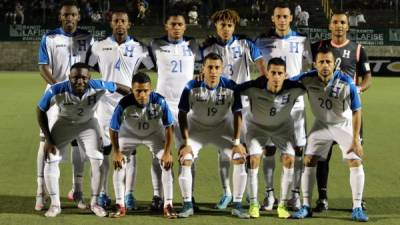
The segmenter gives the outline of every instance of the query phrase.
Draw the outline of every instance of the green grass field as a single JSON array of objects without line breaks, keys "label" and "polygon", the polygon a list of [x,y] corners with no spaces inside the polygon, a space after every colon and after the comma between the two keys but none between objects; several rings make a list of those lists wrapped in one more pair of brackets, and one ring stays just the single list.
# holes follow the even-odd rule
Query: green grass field
[{"label": "green grass field", "polygon": [[[0,95],[4,96],[1,101],[0,116],[0,150],[0,224],[123,224],[222,224],[348,224],[355,223],[350,220],[351,194],[348,179],[348,169],[341,159],[338,151],[335,152],[331,161],[331,169],[329,186],[330,210],[324,213],[314,214],[316,218],[301,220],[282,220],[278,219],[275,212],[269,213],[263,213],[259,219],[249,220],[240,220],[230,216],[230,211],[217,211],[212,208],[222,192],[217,171],[217,155],[215,149],[207,148],[202,151],[198,163],[195,195],[202,211],[189,219],[181,220],[166,220],[159,214],[151,213],[147,208],[152,196],[150,173],[150,153],[144,148],[139,148],[138,159],[138,177],[135,196],[138,200],[140,210],[120,219],[98,218],[91,214],[89,210],[79,210],[74,208],[73,204],[66,201],[65,197],[71,186],[71,166],[68,162],[61,165],[61,175],[60,184],[63,210],[61,215],[53,219],[48,219],[43,216],[43,212],[34,211],[36,184],[36,157],[39,131],[35,115],[36,104],[45,87],[44,82],[38,73],[28,72],[0,72]],[[399,142],[396,138],[400,138],[400,94],[398,90],[400,79],[396,78],[375,78],[372,88],[362,96],[365,129],[365,162],[366,182],[364,196],[368,205],[368,212],[371,224],[400,224],[400,183]],[[177,179],[175,179],[175,204],[179,210],[181,200]],[[89,197],[89,178],[87,169],[84,184],[86,197]],[[276,174],[276,185],[275,189],[279,190],[278,186],[280,174],[280,169]],[[260,179],[260,192],[259,199],[262,200],[263,180]],[[113,197],[113,190],[110,182],[110,192]]]}]

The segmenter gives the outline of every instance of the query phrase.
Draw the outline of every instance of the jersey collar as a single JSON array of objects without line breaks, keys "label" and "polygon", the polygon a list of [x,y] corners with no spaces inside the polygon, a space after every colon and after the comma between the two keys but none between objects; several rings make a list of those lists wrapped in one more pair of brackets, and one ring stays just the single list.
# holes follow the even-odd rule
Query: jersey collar
[{"label": "jersey collar", "polygon": [[76,29],[76,31],[72,33],[67,33],[69,32],[64,31],[62,27],[60,27],[59,29],[58,27],[58,32],[63,35],[68,37],[72,37],[75,36],[76,32],[77,34],[78,29]]},{"label": "jersey collar", "polygon": [[184,38],[183,37],[177,40],[173,40],[171,39],[167,36],[166,35],[163,39],[167,42],[171,44],[180,44],[184,42]]},{"label": "jersey collar", "polygon": [[350,41],[348,38],[343,44],[339,45],[334,43],[332,39],[331,38],[330,44],[335,48],[341,48],[347,45]]},{"label": "jersey collar", "polygon": [[230,46],[237,38],[234,34],[227,42],[226,44],[221,41],[220,38],[216,38],[217,41],[216,42],[218,45],[223,46]]},{"label": "jersey collar", "polygon": [[[120,44],[124,44],[128,42],[133,39],[133,38],[128,35],[124,42]],[[118,43],[113,35],[110,37],[110,38],[112,42],[114,42],[118,44]]]},{"label": "jersey collar", "polygon": [[282,39],[286,39],[290,38],[290,37],[295,35],[295,32],[290,29],[287,35],[281,36],[276,33],[276,31],[274,31],[274,35],[279,38]]}]

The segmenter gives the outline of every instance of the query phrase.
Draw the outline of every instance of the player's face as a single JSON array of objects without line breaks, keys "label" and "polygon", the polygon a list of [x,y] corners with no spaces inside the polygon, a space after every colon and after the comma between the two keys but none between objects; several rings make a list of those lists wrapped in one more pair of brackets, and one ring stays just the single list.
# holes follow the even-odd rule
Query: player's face
[{"label": "player's face", "polygon": [[315,60],[314,66],[318,72],[318,75],[320,79],[324,82],[328,82],[330,79],[332,77],[335,66],[335,62],[333,54],[330,52],[326,53],[318,53],[316,57],[316,62]]},{"label": "player's face", "polygon": [[151,83],[147,82],[148,83],[140,83],[136,82],[132,84],[132,89],[131,87],[132,92],[134,95],[135,99],[139,104],[143,106],[147,104],[149,100],[149,98],[151,91]]},{"label": "player's face", "polygon": [[329,26],[329,30],[330,30],[333,36],[339,37],[346,36],[348,31],[349,31],[349,28],[347,15],[343,14],[336,14],[332,16]]},{"label": "player's face", "polygon": [[178,40],[182,38],[186,29],[186,25],[185,20],[183,17],[184,16],[171,16],[167,21],[165,25],[165,29],[167,32],[168,37],[175,40]]},{"label": "player's face", "polygon": [[225,20],[220,20],[215,23],[216,29],[217,34],[219,38],[220,38],[224,41],[228,41],[232,36],[234,32],[235,28],[235,24],[233,21]]},{"label": "player's face", "polygon": [[289,31],[290,27],[290,23],[292,22],[293,18],[293,17],[289,8],[275,8],[274,11],[274,13],[271,18],[276,30],[277,30],[280,32],[285,32]]},{"label": "player's face", "polygon": [[71,33],[75,31],[80,20],[80,16],[78,8],[75,6],[63,6],[60,11],[59,18],[59,20],[64,31]]},{"label": "player's face", "polygon": [[130,29],[131,23],[130,23],[128,15],[125,13],[119,12],[112,14],[111,26],[113,35],[116,36],[124,36],[128,35],[128,30]]},{"label": "player's face", "polygon": [[204,64],[203,67],[203,71],[205,82],[211,87],[213,87],[219,83],[219,79],[221,74],[223,71],[223,65],[222,61],[218,59],[216,60],[211,59],[207,59]]},{"label": "player's face", "polygon": [[268,84],[268,89],[273,92],[277,92],[280,91],[281,88],[285,79],[286,79],[286,74],[285,67],[282,65],[277,65],[271,64],[267,72]]},{"label": "player's face", "polygon": [[76,68],[72,69],[70,74],[69,77],[70,82],[74,93],[78,95],[82,95],[84,93],[88,86],[88,83],[91,77],[88,69],[84,68]]}]

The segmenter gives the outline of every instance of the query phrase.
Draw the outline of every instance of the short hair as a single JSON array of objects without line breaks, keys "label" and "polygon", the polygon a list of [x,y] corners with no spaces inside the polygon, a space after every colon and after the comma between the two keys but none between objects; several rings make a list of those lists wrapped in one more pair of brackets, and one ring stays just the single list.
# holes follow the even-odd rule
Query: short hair
[{"label": "short hair", "polygon": [[267,70],[269,70],[272,64],[273,65],[283,66],[285,71],[286,71],[286,63],[282,58],[278,57],[273,57],[275,58],[272,58],[268,61]]},{"label": "short hair", "polygon": [[215,12],[211,17],[211,19],[213,23],[217,23],[219,21],[226,20],[231,21],[235,24],[238,24],[240,20],[240,17],[238,13],[234,10],[229,9],[225,9]]},{"label": "short hair", "polygon": [[121,6],[117,7],[116,7],[112,9],[111,10],[111,16],[118,13],[126,14],[128,18],[129,21],[131,21],[130,15],[128,11],[126,10],[128,9],[126,9]]},{"label": "short hair", "polygon": [[90,66],[87,64],[82,62],[78,62],[78,63],[73,64],[70,69],[71,72],[73,69],[85,69],[90,70]]},{"label": "short hair", "polygon": [[204,58],[203,62],[203,66],[208,59],[211,60],[221,60],[219,61],[223,62],[223,60],[221,56],[219,54],[215,53],[212,52],[212,53],[207,54]]},{"label": "short hair", "polygon": [[80,9],[76,1],[72,0],[66,0],[62,2],[59,7],[59,11],[65,6],[74,6],[78,8],[79,11]]},{"label": "short hair", "polygon": [[331,53],[332,55],[333,56],[334,56],[332,48],[331,48],[327,46],[322,46],[322,47],[317,49],[315,57],[315,62],[316,60],[318,55],[321,54],[326,54]]},{"label": "short hair", "polygon": [[141,83],[139,84],[147,83],[151,83],[151,79],[150,78],[146,73],[142,72],[139,72],[135,74],[134,75],[132,78],[132,84],[135,83]]},{"label": "short hair", "polygon": [[273,15],[275,9],[278,8],[288,8],[290,12],[291,15],[292,13],[291,8],[289,3],[286,1],[279,1],[277,2],[273,5],[272,12]]},{"label": "short hair", "polygon": [[341,10],[337,10],[333,11],[333,12],[330,18],[330,20],[329,22],[331,22],[333,16],[336,15],[345,15],[347,19],[347,22],[349,22],[349,13],[347,11]]},{"label": "short hair", "polygon": [[168,11],[167,15],[166,15],[164,23],[166,24],[168,20],[172,17],[176,17],[180,16],[184,18],[182,19],[184,19],[186,23],[185,14],[180,10],[172,10]]}]

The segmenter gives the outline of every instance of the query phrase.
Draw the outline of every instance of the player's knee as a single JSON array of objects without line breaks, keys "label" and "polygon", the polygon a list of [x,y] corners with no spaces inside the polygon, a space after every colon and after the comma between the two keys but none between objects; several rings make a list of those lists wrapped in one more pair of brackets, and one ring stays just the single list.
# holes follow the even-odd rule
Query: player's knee
[{"label": "player's knee", "polygon": [[276,151],[276,147],[274,146],[266,146],[264,150],[264,155],[267,156],[274,156]]},{"label": "player's knee", "polygon": [[188,153],[189,154],[185,154],[181,156],[180,160],[180,164],[183,166],[191,166],[193,163],[193,155]]},{"label": "player's knee", "polygon": [[301,146],[297,146],[294,148],[295,152],[295,156],[298,157],[302,157],[303,155],[304,149],[305,148]]},{"label": "player's knee", "polygon": [[255,169],[259,167],[260,161],[260,157],[261,159],[260,155],[250,155],[249,160],[249,165],[250,163],[249,168],[251,169]]},{"label": "player's knee", "polygon": [[103,155],[107,155],[106,156],[110,155],[112,149],[112,145],[106,145],[108,146],[103,146]]},{"label": "player's knee", "polygon": [[283,154],[282,157],[282,163],[285,168],[292,168],[294,164],[294,156],[286,154]]},{"label": "player's knee", "polygon": [[350,159],[352,160],[348,160],[348,166],[351,167],[359,167],[361,164],[362,166],[362,164],[361,160],[355,159]]},{"label": "player's knee", "polygon": [[78,144],[76,140],[74,140],[71,142],[71,146],[76,147],[78,146]]},{"label": "player's knee", "polygon": [[304,159],[304,165],[307,167],[314,167],[316,166],[318,162],[318,158],[315,156],[305,156]]},{"label": "player's knee", "polygon": [[247,161],[246,160],[245,156],[242,155],[238,153],[235,153],[232,158],[232,162],[234,165],[238,165],[243,164]]}]

